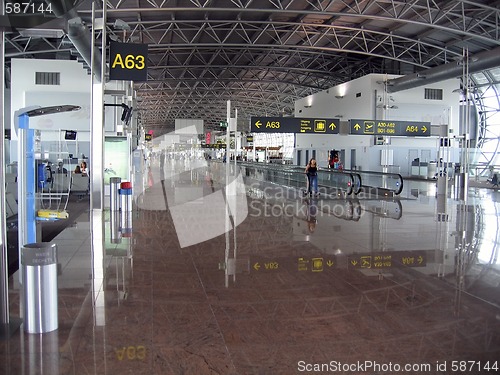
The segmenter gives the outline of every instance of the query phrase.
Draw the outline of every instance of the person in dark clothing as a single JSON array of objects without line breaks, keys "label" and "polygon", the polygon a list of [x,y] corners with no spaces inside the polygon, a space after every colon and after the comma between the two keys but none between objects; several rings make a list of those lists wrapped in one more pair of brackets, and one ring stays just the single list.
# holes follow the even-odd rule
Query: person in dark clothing
[{"label": "person in dark clothing", "polygon": [[492,185],[492,187],[498,187],[499,185],[498,174],[496,173],[494,173],[491,181]]},{"label": "person in dark clothing", "polygon": [[308,186],[307,193],[310,195],[314,194],[317,195],[318,193],[318,189],[317,164],[315,159],[313,158],[312,157],[306,167],[305,172],[307,176],[308,182]]},{"label": "person in dark clothing", "polygon": [[66,168],[65,169],[62,161],[60,161],[58,162],[58,166],[56,172],[56,173],[60,174],[62,173],[67,174],[67,172],[68,172]]}]

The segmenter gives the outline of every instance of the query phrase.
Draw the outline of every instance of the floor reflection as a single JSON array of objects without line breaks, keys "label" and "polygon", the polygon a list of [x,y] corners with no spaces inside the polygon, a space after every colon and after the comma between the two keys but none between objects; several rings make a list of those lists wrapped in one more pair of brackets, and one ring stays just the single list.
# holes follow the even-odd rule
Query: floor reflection
[{"label": "floor reflection", "polygon": [[[55,374],[289,374],[314,369],[314,365],[349,364],[365,361],[386,365],[429,364],[428,370],[413,373],[441,374],[450,372],[451,361],[497,361],[500,357],[500,277],[498,259],[499,225],[497,192],[471,189],[466,203],[456,198],[452,189],[440,193],[431,182],[406,181],[401,196],[381,199],[370,196],[331,195],[305,199],[296,189],[285,188],[272,181],[256,180],[223,163],[169,159],[165,155],[163,161],[154,158],[134,193],[134,211],[89,213],[55,239],[59,248],[59,330],[36,337],[20,331],[9,340],[0,343],[2,374]],[[10,290],[11,314],[19,313],[20,287],[14,281]]]}]

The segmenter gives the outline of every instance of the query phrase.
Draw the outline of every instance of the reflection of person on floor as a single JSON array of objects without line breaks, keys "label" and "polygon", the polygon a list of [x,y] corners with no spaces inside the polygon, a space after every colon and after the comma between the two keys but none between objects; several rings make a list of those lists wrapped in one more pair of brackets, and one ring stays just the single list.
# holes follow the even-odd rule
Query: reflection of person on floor
[{"label": "reflection of person on floor", "polygon": [[148,187],[152,187],[154,184],[154,180],[152,171],[151,167],[148,167]]},{"label": "reflection of person on floor", "polygon": [[307,220],[309,232],[312,233],[316,230],[315,229],[317,221],[317,214],[318,208],[316,199],[311,199],[307,201],[308,205]]},{"label": "reflection of person on floor", "polygon": [[77,165],[75,168],[74,172],[72,172],[76,174],[80,174],[82,173],[80,165]]}]

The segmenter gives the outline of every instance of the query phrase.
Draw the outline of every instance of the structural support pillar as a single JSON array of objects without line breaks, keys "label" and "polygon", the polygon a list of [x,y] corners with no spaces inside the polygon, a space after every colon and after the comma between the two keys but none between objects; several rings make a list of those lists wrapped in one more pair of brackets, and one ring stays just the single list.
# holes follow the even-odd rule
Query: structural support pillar
[{"label": "structural support pillar", "polygon": [[96,37],[96,31],[101,30],[102,47],[101,76],[100,81],[93,70],[91,72],[92,81],[91,94],[91,128],[90,135],[91,139],[90,162],[90,209],[104,210],[104,143],[104,92],[106,65],[106,29],[105,25],[106,15],[106,5],[105,1],[102,13],[102,18],[96,18],[96,2],[92,2],[92,30],[91,57],[93,62],[98,54],[95,47]]},{"label": "structural support pillar", "polygon": [[[8,282],[8,263],[7,252],[8,250],[7,243],[5,205],[5,152],[3,138],[0,144],[0,179],[2,182],[0,185],[0,216],[0,303],[0,339],[8,339],[20,327],[21,319],[11,319],[9,313]],[[5,130],[4,115],[5,111],[4,102],[5,73],[4,37],[4,31],[0,31],[0,66],[2,67],[0,70],[0,114],[0,134],[5,134]],[[4,369],[6,373],[8,369]],[[3,10],[0,11],[3,15]]]}]

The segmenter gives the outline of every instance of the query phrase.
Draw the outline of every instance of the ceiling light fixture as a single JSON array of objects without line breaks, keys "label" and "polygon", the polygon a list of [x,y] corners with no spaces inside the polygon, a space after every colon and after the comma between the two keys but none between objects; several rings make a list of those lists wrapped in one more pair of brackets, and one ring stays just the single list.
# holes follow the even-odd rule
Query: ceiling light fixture
[{"label": "ceiling light fixture", "polygon": [[43,38],[62,38],[65,34],[64,30],[60,29],[40,28],[31,28],[29,29],[19,30],[19,34],[24,37]]},{"label": "ceiling light fixture", "polygon": [[377,105],[377,108],[381,108],[386,110],[389,109],[398,109],[398,106],[394,105],[390,105],[384,104],[386,105]]}]

